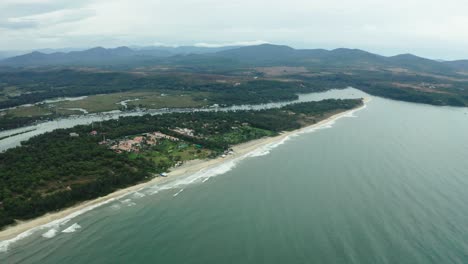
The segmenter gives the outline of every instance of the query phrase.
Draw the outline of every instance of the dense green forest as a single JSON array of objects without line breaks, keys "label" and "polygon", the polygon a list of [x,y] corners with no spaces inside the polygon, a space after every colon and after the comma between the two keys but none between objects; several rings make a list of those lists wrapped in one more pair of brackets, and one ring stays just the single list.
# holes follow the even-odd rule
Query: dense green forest
[{"label": "dense green forest", "polygon": [[7,116],[5,117],[0,117],[0,131],[2,130],[6,130],[13,129],[32,124],[37,121],[44,120],[48,118],[27,117],[13,117]]},{"label": "dense green forest", "polygon": [[[0,153],[0,227],[13,223],[15,219],[27,219],[72,205],[78,202],[101,196],[116,190],[148,179],[174,165],[179,159],[168,159],[163,163],[156,162],[144,153],[117,153],[111,150],[105,145],[99,143],[104,135],[111,140],[157,131],[179,138],[183,144],[197,146],[199,152],[205,151],[212,156],[217,156],[232,145],[266,136],[272,136],[282,131],[296,129],[307,124],[312,124],[336,112],[354,108],[362,104],[362,99],[331,100],[296,104],[277,109],[254,111],[178,113],[152,116],[128,117],[103,122],[96,126],[98,135],[90,135],[91,125],[85,125],[67,129],[62,129],[34,137],[24,143],[19,147]],[[184,136],[172,130],[177,127],[186,128],[194,131],[195,136]],[[78,133],[78,137],[71,137],[69,133]]]}]

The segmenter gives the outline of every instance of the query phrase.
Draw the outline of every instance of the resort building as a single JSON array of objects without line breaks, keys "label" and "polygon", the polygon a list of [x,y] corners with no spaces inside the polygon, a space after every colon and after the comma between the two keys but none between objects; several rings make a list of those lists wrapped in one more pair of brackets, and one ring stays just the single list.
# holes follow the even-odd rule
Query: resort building
[{"label": "resort building", "polygon": [[181,128],[177,127],[177,128],[171,130],[182,135],[188,136],[191,137],[195,137],[194,134],[194,130],[186,128]]}]

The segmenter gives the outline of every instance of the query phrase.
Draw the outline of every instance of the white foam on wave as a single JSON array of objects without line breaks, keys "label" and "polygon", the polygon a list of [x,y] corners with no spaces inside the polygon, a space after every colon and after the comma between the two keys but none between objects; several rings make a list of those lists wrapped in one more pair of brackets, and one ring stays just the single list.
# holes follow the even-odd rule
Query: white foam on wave
[{"label": "white foam on wave", "polygon": [[70,218],[69,219],[65,219],[65,220],[60,222],[58,225],[61,226],[66,225],[69,221],[73,220]]},{"label": "white foam on wave", "polygon": [[137,192],[133,193],[132,197],[136,199],[145,197],[146,195],[140,192],[136,191]]},{"label": "white foam on wave", "polygon": [[0,241],[0,252],[7,252],[9,247],[13,244],[34,234],[38,231],[46,229],[56,228],[67,223],[72,219],[87,212],[104,205],[113,202],[121,197],[116,198],[112,198],[108,200],[86,207],[71,214],[65,217],[48,223],[28,230],[20,234],[13,238],[8,240]]},{"label": "white foam on wave", "polygon": [[78,223],[74,223],[74,224],[62,231],[62,233],[72,233],[79,229],[81,229],[81,227]]},{"label": "white foam on wave", "polygon": [[244,157],[240,157],[225,162],[217,165],[210,168],[204,169],[191,175],[191,176],[184,178],[181,179],[173,183],[169,186],[173,188],[188,185],[196,182],[205,181],[210,178],[213,177],[223,174],[233,169],[241,159],[245,158]]},{"label": "white foam on wave", "polygon": [[57,233],[57,229],[53,228],[49,230],[46,233],[42,234],[42,237],[47,238],[51,238],[55,237]]},{"label": "white foam on wave", "polygon": [[333,128],[333,127],[338,120],[342,118],[356,118],[358,117],[354,114],[357,112],[366,108],[368,106],[364,105],[356,109],[349,111],[346,113],[338,116],[330,120],[319,125],[307,127],[298,131],[291,136],[298,136],[302,134],[310,133],[314,132],[318,130]]},{"label": "white foam on wave", "polygon": [[9,240],[1,241],[0,244],[0,252],[5,252],[7,251],[10,244],[16,242],[20,240],[28,237],[32,235],[36,230],[31,229],[20,234],[14,238]]},{"label": "white foam on wave", "polygon": [[245,154],[244,156],[240,157],[230,160],[228,160],[222,163],[209,168],[205,168],[188,176],[179,178],[173,181],[167,182],[161,185],[152,185],[146,189],[145,193],[149,195],[153,195],[165,190],[169,190],[178,188],[195,183],[199,183],[206,182],[209,178],[217,176],[225,173],[233,169],[236,165],[241,159],[245,158]]},{"label": "white foam on wave", "polygon": [[246,157],[259,157],[264,156],[270,154],[271,150],[272,150],[283,144],[288,140],[289,140],[290,136],[287,136],[280,140],[281,141],[271,143],[260,147],[253,151],[247,154]]},{"label": "white foam on wave", "polygon": [[113,204],[113,205],[109,207],[114,210],[118,210],[122,207],[118,204]]},{"label": "white foam on wave", "polygon": [[176,197],[177,196],[185,190],[183,189],[180,190],[172,196]]},{"label": "white foam on wave", "polygon": [[125,205],[130,207],[135,205],[137,204],[133,202],[132,199],[124,199],[126,200],[122,200],[121,203]]}]

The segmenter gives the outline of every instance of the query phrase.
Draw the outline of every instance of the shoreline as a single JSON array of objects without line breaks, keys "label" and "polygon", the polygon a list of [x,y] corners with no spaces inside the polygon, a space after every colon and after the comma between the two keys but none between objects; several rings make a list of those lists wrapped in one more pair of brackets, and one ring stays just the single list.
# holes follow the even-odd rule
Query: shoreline
[{"label": "shoreline", "polygon": [[149,181],[125,188],[95,199],[83,202],[71,207],[56,212],[48,213],[42,216],[29,220],[18,222],[14,225],[8,227],[4,230],[0,231],[0,252],[7,249],[9,244],[28,236],[35,232],[64,219],[71,219],[90,210],[101,206],[135,192],[143,188],[158,184],[164,184],[198,172],[218,166],[224,163],[248,156],[251,153],[259,148],[282,142],[291,136],[296,135],[321,126],[334,121],[348,114],[363,109],[370,100],[369,98],[363,98],[363,105],[353,109],[334,114],[315,124],[309,125],[296,130],[285,132],[277,136],[258,139],[233,146],[234,154],[224,157],[206,160],[195,160],[189,161],[177,168],[173,168],[168,174],[169,177],[157,177]]}]

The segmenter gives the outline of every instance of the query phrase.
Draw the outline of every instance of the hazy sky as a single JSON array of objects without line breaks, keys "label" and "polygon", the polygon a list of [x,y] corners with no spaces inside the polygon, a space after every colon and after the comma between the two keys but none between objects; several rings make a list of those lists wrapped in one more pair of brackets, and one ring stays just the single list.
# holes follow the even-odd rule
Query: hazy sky
[{"label": "hazy sky", "polygon": [[298,48],[325,48],[329,49],[341,47],[358,48],[386,55],[393,55],[399,53],[411,53],[432,58],[451,59],[468,58],[468,0],[462,0],[309,0],[233,0],[229,1],[217,0],[0,0],[0,50],[12,50],[46,48],[139,45],[193,45],[244,44],[265,42],[285,44]]}]

